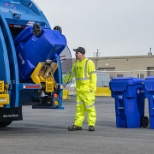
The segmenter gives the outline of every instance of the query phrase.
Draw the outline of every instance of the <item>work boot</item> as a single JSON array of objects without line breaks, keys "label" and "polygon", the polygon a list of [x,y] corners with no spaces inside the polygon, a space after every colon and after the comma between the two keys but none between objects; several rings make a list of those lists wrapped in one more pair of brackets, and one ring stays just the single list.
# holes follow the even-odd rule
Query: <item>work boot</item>
[{"label": "work boot", "polygon": [[95,127],[93,126],[89,126],[89,131],[95,131]]},{"label": "work boot", "polygon": [[74,125],[73,126],[69,126],[68,129],[69,131],[82,130],[82,127]]}]

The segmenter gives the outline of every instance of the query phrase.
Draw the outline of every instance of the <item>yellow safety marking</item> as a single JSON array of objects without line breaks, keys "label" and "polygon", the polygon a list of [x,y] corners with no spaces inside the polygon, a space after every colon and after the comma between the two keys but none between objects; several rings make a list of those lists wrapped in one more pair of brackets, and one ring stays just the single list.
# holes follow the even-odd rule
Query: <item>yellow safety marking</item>
[{"label": "yellow safety marking", "polygon": [[95,96],[111,96],[111,91],[109,87],[97,87]]},{"label": "yellow safety marking", "polygon": [[67,90],[63,90],[63,99],[69,100],[70,99],[69,95],[69,91]]}]

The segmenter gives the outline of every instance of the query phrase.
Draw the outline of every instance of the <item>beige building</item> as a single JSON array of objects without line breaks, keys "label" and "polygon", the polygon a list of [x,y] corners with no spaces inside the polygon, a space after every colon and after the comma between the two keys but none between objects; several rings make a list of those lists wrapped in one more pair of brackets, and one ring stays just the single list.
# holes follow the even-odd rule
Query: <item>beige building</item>
[{"label": "beige building", "polygon": [[140,56],[124,56],[106,57],[90,57],[94,62],[97,70],[104,72],[109,72],[111,77],[111,78],[116,77],[130,76],[134,77],[145,78],[148,76],[154,76],[154,55],[142,55]]}]

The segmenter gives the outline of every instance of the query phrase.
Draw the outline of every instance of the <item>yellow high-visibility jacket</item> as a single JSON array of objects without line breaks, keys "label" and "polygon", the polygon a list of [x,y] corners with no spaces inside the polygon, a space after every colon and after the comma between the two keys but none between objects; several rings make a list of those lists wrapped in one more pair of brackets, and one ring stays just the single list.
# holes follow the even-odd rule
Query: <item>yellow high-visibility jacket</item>
[{"label": "yellow high-visibility jacket", "polygon": [[71,77],[72,79],[75,75],[76,81],[76,88],[77,92],[93,92],[91,91],[95,92],[96,90],[97,75],[96,74],[95,66],[92,60],[91,60],[87,58],[86,57],[83,61],[77,60],[73,65],[71,73]]}]

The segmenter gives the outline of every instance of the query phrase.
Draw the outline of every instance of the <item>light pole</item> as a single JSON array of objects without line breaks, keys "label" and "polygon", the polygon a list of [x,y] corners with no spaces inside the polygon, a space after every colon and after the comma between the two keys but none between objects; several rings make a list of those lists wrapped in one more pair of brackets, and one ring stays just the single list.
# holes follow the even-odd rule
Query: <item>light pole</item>
[{"label": "light pole", "polygon": [[152,51],[151,53],[152,48],[150,46],[150,52],[148,52],[148,55],[152,55]]},{"label": "light pole", "polygon": [[95,61],[96,60],[95,66],[96,64],[96,71],[97,69],[97,64],[99,55],[100,57],[100,53],[97,48],[97,52],[94,52],[94,54],[96,57]]}]

